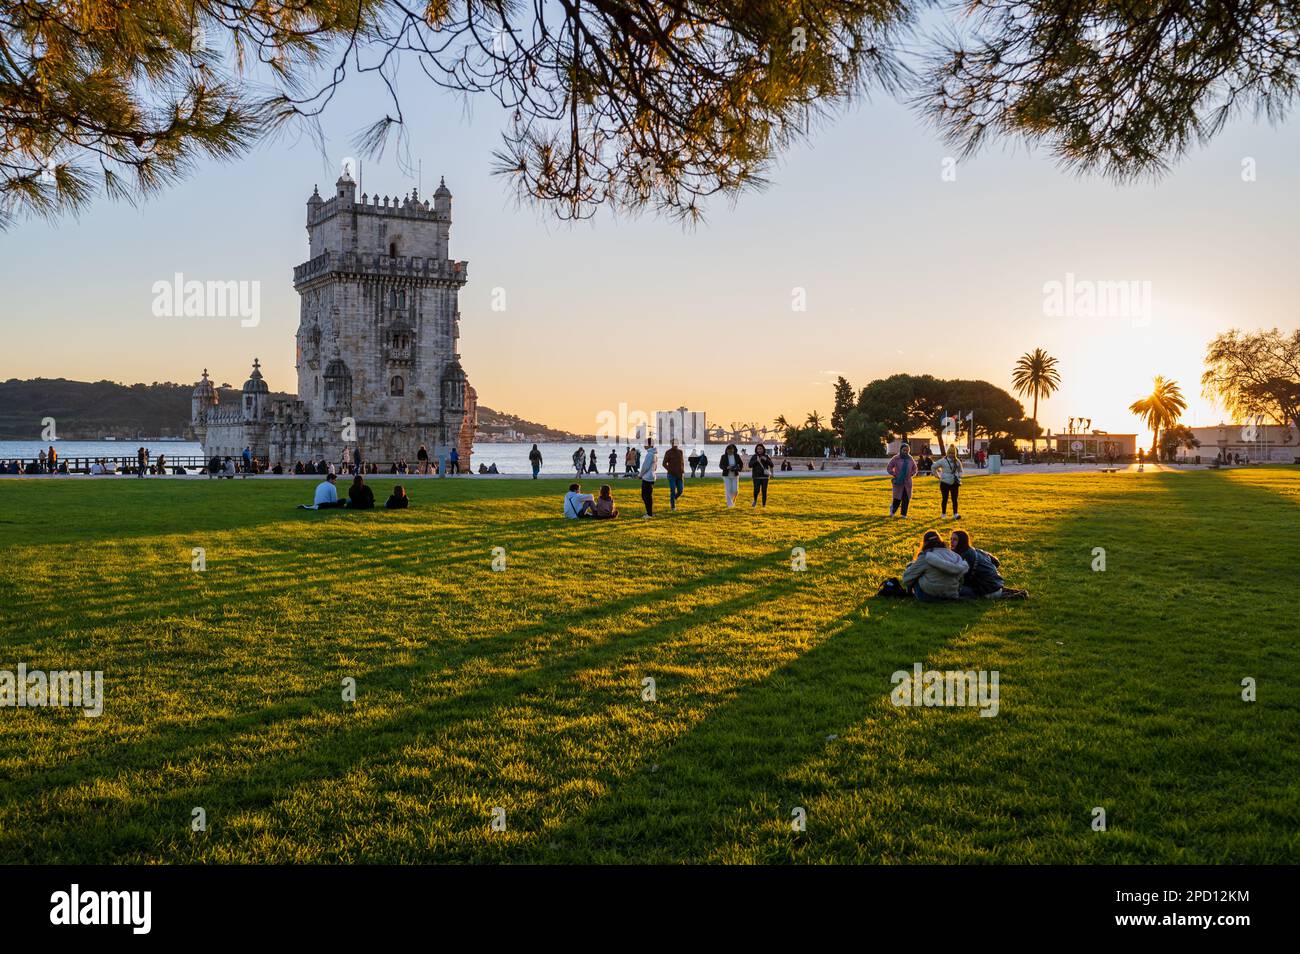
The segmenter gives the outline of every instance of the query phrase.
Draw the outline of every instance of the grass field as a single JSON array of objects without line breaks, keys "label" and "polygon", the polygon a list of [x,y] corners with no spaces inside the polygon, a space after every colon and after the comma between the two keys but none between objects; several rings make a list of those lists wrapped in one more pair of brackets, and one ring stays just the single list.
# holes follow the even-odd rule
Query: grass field
[{"label": "grass field", "polygon": [[[1223,472],[977,477],[963,487],[964,527],[1001,558],[1009,583],[1030,588],[1030,602],[933,606],[872,598],[883,577],[898,575],[939,510],[934,483],[921,483],[911,519],[889,521],[883,478],[777,479],[768,511],[724,510],[719,480],[691,481],[679,514],[595,524],[560,519],[562,481],[422,481],[411,486],[415,509],[399,513],[297,512],[313,485],[304,481],[0,480],[0,669],[103,669],[106,703],[100,719],[64,709],[0,709],[0,862],[1300,862],[1300,533],[1300,468]],[[995,719],[970,708],[900,708],[890,704],[891,674],[919,662],[932,669],[999,670],[1001,699]],[[626,514],[640,509],[636,488],[615,488]],[[1241,700],[1245,677],[1257,680],[1258,702]],[[807,570],[791,570],[792,548],[806,549]],[[1093,807],[1106,809],[1107,831],[1093,831]],[[195,807],[206,812],[207,831],[190,830]],[[356,703],[341,699],[346,677],[356,679]],[[192,570],[193,547],[205,549],[206,571]],[[806,810],[806,831],[792,830],[793,809]],[[654,678],[656,701],[642,701],[644,678]],[[506,569],[492,570],[494,547],[505,548]],[[1105,548],[1106,571],[1093,571],[1095,547]],[[492,830],[495,807],[504,808],[505,830]],[[374,480],[381,501],[392,481]]]}]

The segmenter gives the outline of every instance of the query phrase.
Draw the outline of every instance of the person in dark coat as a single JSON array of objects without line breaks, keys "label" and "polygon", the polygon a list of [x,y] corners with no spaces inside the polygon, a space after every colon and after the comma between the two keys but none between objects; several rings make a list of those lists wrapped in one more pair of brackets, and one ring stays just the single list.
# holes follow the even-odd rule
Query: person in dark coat
[{"label": "person in dark coat", "polygon": [[373,509],[375,505],[373,490],[365,484],[364,477],[358,473],[354,478],[353,482],[348,492],[348,509]]}]

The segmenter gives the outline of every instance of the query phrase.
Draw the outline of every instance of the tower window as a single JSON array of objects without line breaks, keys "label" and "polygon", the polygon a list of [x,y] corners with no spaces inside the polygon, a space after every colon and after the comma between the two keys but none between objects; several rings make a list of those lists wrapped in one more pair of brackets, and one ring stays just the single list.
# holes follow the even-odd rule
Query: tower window
[{"label": "tower window", "polygon": [[390,396],[404,396],[404,379],[400,376],[395,376],[390,379]]},{"label": "tower window", "polygon": [[389,255],[394,258],[398,256],[398,246],[396,242],[390,242],[389,247]]}]

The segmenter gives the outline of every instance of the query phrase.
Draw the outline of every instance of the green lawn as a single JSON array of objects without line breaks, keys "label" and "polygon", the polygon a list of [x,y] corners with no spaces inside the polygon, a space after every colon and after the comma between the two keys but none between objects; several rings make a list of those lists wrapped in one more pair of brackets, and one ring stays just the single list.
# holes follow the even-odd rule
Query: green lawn
[{"label": "green lawn", "polygon": [[[1224,472],[978,477],[963,487],[964,527],[1002,559],[1009,582],[1032,590],[1031,602],[931,606],[872,598],[883,577],[898,575],[939,510],[934,483],[921,483],[911,519],[890,521],[883,478],[777,479],[768,511],[725,510],[719,480],[691,481],[678,515],[595,524],[560,519],[562,481],[414,481],[408,513],[297,512],[309,481],[0,480],[0,669],[104,669],[106,709],[98,720],[62,709],[0,709],[0,862],[267,862],[408,861],[619,862],[1300,862],[1300,655],[1296,603],[1300,564],[1300,468]],[[895,708],[890,674],[918,662],[935,669],[999,670],[1001,702],[995,719],[970,708]],[[636,487],[615,488],[626,515],[640,510]],[[806,548],[807,571],[791,570],[791,548]],[[1241,701],[1244,677],[1257,680],[1258,702]],[[192,547],[206,549],[206,572],[191,570]],[[341,700],[344,677],[357,680],[357,702]],[[190,831],[193,808],[205,809],[207,831]],[[1093,807],[1106,808],[1108,830],[1093,831]],[[1106,572],[1093,572],[1093,548],[1106,549]],[[643,678],[655,679],[657,701],[642,701]],[[794,808],[806,809],[807,831],[792,830]],[[505,548],[506,570],[492,570],[493,547]],[[491,829],[493,807],[505,809],[505,831]],[[380,501],[392,481],[374,481]]]}]

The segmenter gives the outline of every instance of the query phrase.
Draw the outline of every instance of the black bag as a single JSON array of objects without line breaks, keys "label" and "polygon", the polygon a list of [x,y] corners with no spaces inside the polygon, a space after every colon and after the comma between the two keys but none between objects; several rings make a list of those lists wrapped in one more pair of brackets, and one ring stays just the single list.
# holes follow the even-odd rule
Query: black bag
[{"label": "black bag", "polygon": [[885,580],[881,585],[876,596],[885,597],[901,598],[907,596],[906,590],[898,579],[892,577]]}]

